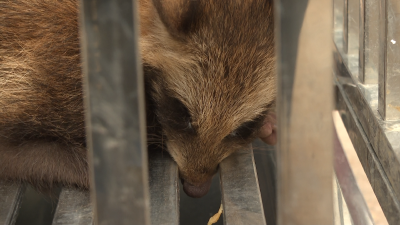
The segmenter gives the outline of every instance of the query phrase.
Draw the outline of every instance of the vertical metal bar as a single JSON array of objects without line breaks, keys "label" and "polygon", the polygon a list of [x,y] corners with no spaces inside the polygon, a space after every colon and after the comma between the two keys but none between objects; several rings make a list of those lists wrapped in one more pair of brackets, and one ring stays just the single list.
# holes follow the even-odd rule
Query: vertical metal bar
[{"label": "vertical metal bar", "polygon": [[86,105],[87,106],[86,115],[90,165],[92,170],[92,193],[96,208],[97,224],[112,224],[125,225],[138,224],[142,225],[150,223],[146,132],[145,117],[143,75],[138,50],[138,28],[137,1],[127,0],[82,0],[81,15],[82,52],[84,65]]},{"label": "vertical metal bar", "polygon": [[349,0],[344,0],[343,11],[343,49],[344,53],[348,53],[348,44],[349,46],[348,39],[349,34],[348,30],[348,26],[349,22],[348,21],[349,19],[348,14],[349,16],[348,10]]},{"label": "vertical metal bar", "polygon": [[[347,20],[347,0],[333,0],[333,21],[334,37],[335,45],[343,52],[347,51],[347,43],[348,35],[347,26],[347,22],[345,24],[345,19]],[[346,35],[346,43],[344,43],[345,41],[345,33]],[[346,31],[343,30],[346,29]],[[346,47],[346,49],[343,48]],[[345,12],[346,9],[346,14]]]},{"label": "vertical metal bar", "polygon": [[379,97],[378,110],[385,121],[386,120],[396,120],[400,119],[400,45],[400,2],[397,0],[382,0],[379,8],[380,12],[379,23],[380,28],[379,37],[380,42],[379,57]]},{"label": "vertical metal bar", "polygon": [[[359,52],[359,10],[360,0],[347,0],[348,2],[348,20],[347,18],[348,26],[348,49],[347,53],[349,57],[353,57],[358,58]],[[356,62],[358,63],[358,59]]]},{"label": "vertical metal bar", "polygon": [[379,45],[379,28],[378,24],[379,18],[379,0],[360,0],[360,5],[359,20],[360,24],[359,29],[359,75],[358,77],[361,83],[368,84],[378,84],[378,67]]},{"label": "vertical metal bar", "polygon": [[155,225],[179,225],[179,184],[178,167],[168,153],[158,149],[155,149],[149,152],[149,179],[151,198],[151,222]]},{"label": "vertical metal bar", "polygon": [[300,0],[296,1],[286,0],[275,0],[276,13],[278,77],[278,138],[278,224],[295,224],[299,225],[320,224],[333,224],[332,176],[333,172],[332,157],[333,152],[332,131],[333,86],[332,81],[332,50],[330,46],[332,42],[332,2],[328,0]]},{"label": "vertical metal bar", "polygon": [[16,220],[21,203],[22,197],[24,196],[25,190],[25,185],[16,183],[10,183],[2,181],[0,181],[0,224],[3,225],[13,225],[16,221]]},{"label": "vertical metal bar", "polygon": [[87,191],[83,191],[72,188],[63,188],[60,195],[56,211],[54,216],[52,225],[68,225],[72,224],[77,225],[93,225],[93,209],[92,205],[90,201],[90,193]]},{"label": "vertical metal bar", "polygon": [[250,149],[245,149],[237,152],[227,158],[220,163],[220,173],[221,191],[223,208],[224,224],[227,225],[240,225],[245,224],[266,225],[264,213],[255,165],[253,156],[253,152],[250,146]]},{"label": "vertical metal bar", "polygon": [[358,78],[361,83],[364,83],[365,77],[365,61],[364,63],[365,57],[365,31],[366,33],[365,25],[367,21],[365,21],[366,12],[365,3],[366,0],[359,0],[359,62],[358,67],[359,65],[358,74]]}]

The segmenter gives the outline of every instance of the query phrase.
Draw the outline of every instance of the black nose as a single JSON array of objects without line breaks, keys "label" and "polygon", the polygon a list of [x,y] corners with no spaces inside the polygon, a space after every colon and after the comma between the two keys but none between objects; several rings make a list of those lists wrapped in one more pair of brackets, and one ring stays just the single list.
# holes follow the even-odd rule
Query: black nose
[{"label": "black nose", "polygon": [[210,188],[212,179],[210,178],[209,180],[203,183],[198,185],[194,185],[184,180],[182,181],[183,185],[183,189],[186,194],[191,197],[196,198],[200,198],[207,194]]}]

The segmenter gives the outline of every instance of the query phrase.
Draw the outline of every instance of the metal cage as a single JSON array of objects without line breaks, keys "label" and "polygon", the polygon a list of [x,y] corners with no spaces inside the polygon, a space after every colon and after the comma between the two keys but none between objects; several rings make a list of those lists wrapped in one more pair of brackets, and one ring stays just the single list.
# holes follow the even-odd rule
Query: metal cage
[{"label": "metal cage", "polygon": [[[278,84],[278,113],[277,180],[277,224],[373,224],[370,213],[358,188],[340,142],[335,136],[332,120],[332,110],[336,107],[346,127],[369,180],[390,224],[396,224],[400,219],[400,164],[400,68],[398,40],[400,4],[395,0],[274,0]],[[80,5],[81,51],[84,63],[86,116],[92,189],[90,193],[70,188],[62,188],[53,220],[53,225],[70,224],[148,224],[179,224],[179,180],[178,169],[171,157],[161,151],[147,152],[143,77],[138,49],[138,27],[137,4],[136,0],[82,0]],[[266,224],[265,216],[254,158],[252,151],[238,151],[220,164],[220,177],[224,224]],[[15,222],[26,185],[0,182],[0,224],[9,225]],[[350,213],[350,218],[344,219],[346,213]]]}]

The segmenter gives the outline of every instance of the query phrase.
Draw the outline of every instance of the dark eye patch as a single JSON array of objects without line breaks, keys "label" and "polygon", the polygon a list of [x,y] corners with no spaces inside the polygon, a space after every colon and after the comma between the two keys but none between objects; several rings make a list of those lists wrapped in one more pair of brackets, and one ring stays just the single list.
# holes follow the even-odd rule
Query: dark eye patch
[{"label": "dark eye patch", "polygon": [[[150,114],[154,112],[156,116],[155,120],[162,125],[163,128],[168,129],[172,131],[182,131],[186,133],[190,133],[195,134],[195,130],[193,128],[191,124],[191,117],[189,112],[185,105],[179,100],[177,98],[171,97],[173,95],[167,89],[164,85],[165,83],[162,75],[162,71],[148,64],[144,64],[143,69],[145,76],[146,99],[147,109],[151,111]],[[155,93],[155,96],[162,94],[158,98],[157,96],[157,100],[153,99],[152,94],[150,93]],[[161,93],[154,88],[154,85],[162,89]]]},{"label": "dark eye patch", "polygon": [[175,98],[167,96],[164,97],[158,108],[157,113],[160,123],[165,127],[171,129],[175,131],[184,131],[188,133],[194,133],[194,130],[191,124],[191,117],[189,112],[186,106],[179,100]]},{"label": "dark eye patch", "polygon": [[264,117],[259,117],[251,121],[243,123],[240,127],[231,132],[226,138],[227,139],[232,139],[245,140],[250,138],[254,136],[255,132],[260,128],[261,128]]}]

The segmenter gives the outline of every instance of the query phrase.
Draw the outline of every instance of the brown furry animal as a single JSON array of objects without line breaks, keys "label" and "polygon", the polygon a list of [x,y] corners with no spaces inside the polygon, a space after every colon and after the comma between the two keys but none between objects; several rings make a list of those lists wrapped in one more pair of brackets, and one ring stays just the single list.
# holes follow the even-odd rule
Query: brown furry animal
[{"label": "brown furry animal", "polygon": [[[153,131],[150,127],[162,127],[161,133],[150,134],[166,139],[166,148],[177,162],[186,194],[199,198],[208,192],[211,179],[221,161],[235,151],[247,145],[257,136],[270,143],[274,143],[276,139],[274,128],[275,87],[272,0],[232,0],[228,1],[206,0],[139,0],[141,25],[140,47],[145,75],[148,112],[149,134]],[[79,50],[77,0],[0,0],[0,81],[0,179],[6,179],[27,181],[40,188],[48,188],[55,184],[74,185],[85,188],[89,187],[87,168],[82,87],[82,74]]]}]

